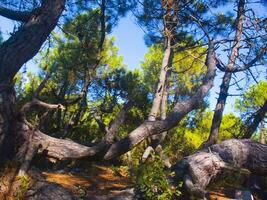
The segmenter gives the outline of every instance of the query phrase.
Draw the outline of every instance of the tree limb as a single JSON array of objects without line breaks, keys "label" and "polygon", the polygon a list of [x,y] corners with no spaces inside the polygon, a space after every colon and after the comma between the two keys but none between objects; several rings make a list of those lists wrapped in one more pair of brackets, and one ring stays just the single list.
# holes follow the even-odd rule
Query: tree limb
[{"label": "tree limb", "polygon": [[39,100],[35,98],[33,98],[32,101],[30,101],[23,105],[19,112],[20,117],[22,117],[22,119],[26,119],[26,114],[29,110],[31,107],[36,106],[37,106],[49,109],[64,109],[64,106],[60,104],[50,104]]},{"label": "tree limb", "polygon": [[178,102],[175,106],[173,110],[167,117],[165,120],[147,121],[142,124],[128,135],[128,136],[113,144],[111,146],[104,157],[104,159],[111,159],[123,154],[128,151],[141,142],[145,139],[155,134],[159,134],[165,131],[169,130],[177,125],[184,117],[188,113],[198,107],[205,96],[213,85],[213,82],[216,72],[214,49],[214,42],[210,41],[208,52],[206,59],[206,64],[208,68],[206,75],[203,81],[203,85],[198,89],[197,93],[187,100],[183,102]]},{"label": "tree limb", "polygon": [[9,19],[12,20],[24,22],[27,22],[31,17],[33,13],[34,12],[22,11],[17,11],[13,10],[0,6],[0,15]]},{"label": "tree limb", "polygon": [[0,45],[0,84],[4,83],[9,84],[11,83],[14,76],[18,72],[22,65],[32,58],[39,50],[43,43],[47,38],[56,25],[61,14],[64,8],[65,0],[47,0],[43,1],[41,6],[38,10],[38,12],[34,13],[26,23],[6,41]]},{"label": "tree limb", "polygon": [[248,119],[245,123],[245,127],[243,126],[241,130],[241,134],[243,131],[243,137],[241,138],[251,138],[252,134],[256,131],[260,123],[261,122],[263,121],[267,112],[267,101],[266,99],[262,107],[258,110],[251,116]]},{"label": "tree limb", "polygon": [[252,67],[266,54],[267,50],[267,46],[265,46],[261,48],[255,57],[256,58],[254,58],[249,62],[245,64],[241,67],[237,67],[231,68],[225,67],[222,63],[218,58],[216,58],[218,62],[216,66],[219,67],[217,68],[224,72],[229,72],[234,73],[243,71],[247,70]]}]

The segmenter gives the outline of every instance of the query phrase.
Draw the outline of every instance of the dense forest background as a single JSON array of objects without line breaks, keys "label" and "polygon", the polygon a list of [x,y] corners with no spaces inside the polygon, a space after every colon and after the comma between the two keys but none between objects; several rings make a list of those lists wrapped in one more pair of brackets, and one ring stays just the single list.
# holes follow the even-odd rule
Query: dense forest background
[{"label": "dense forest background", "polygon": [[[15,22],[14,30],[7,36],[0,36],[0,174],[0,198],[7,199],[180,199],[217,199],[211,196],[217,193],[224,194],[229,199],[267,199],[267,144],[266,116],[267,108],[267,72],[266,63],[267,15],[258,11],[266,10],[266,1],[239,0],[235,1],[157,0],[91,0],[87,1],[57,0],[2,0],[0,4],[0,15]],[[125,65],[115,41],[121,40],[112,36],[112,32],[126,15],[133,17],[137,26],[144,32],[144,41],[148,49],[141,59],[140,67]],[[102,194],[97,193],[98,188],[86,185],[85,182],[72,183],[67,187],[55,178],[58,174],[64,175],[69,174],[93,180],[98,184],[109,185],[111,179],[126,174],[120,183],[130,190],[120,189],[104,189]],[[104,181],[93,176],[92,171],[101,176],[101,167],[112,171],[113,176]],[[24,66],[29,61],[38,67],[38,72],[33,72]],[[231,104],[233,109],[225,113],[225,104]],[[135,37],[130,30],[124,30],[125,34]],[[65,181],[72,181],[73,177],[65,176]],[[216,102],[211,105],[211,100],[215,96]],[[229,101],[229,97],[235,97],[234,101]]]}]

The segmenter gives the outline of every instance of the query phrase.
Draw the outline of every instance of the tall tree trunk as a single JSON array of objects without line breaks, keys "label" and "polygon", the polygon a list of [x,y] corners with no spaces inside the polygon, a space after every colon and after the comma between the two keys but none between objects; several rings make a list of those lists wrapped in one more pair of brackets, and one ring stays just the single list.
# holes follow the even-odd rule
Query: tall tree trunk
[{"label": "tall tree trunk", "polygon": [[[232,76],[232,72],[225,72],[224,77],[223,75],[222,83],[220,87],[220,91],[213,117],[210,133],[208,140],[201,145],[201,148],[209,146],[213,144],[217,141],[219,133],[219,130],[223,115],[223,113],[225,106]],[[238,5],[238,10],[236,22],[236,30],[234,42],[231,52],[227,67],[228,70],[232,70],[234,68],[236,60],[237,59],[241,41],[241,37],[243,32],[243,24],[245,17],[245,0],[239,0]]]},{"label": "tall tree trunk", "polygon": [[[160,107],[160,118],[161,120],[165,120],[167,115],[167,105],[168,93],[169,81],[169,77],[171,72],[169,70],[166,74],[165,82],[164,87],[162,93],[162,95]],[[165,132],[164,132],[161,134],[152,136],[151,140],[152,138],[151,144],[154,149],[159,143],[161,143],[163,141],[167,133]]]},{"label": "tall tree trunk", "polygon": [[165,86],[166,78],[168,69],[171,64],[172,64],[173,50],[171,47],[171,40],[170,38],[166,38],[167,42],[167,46],[165,47],[164,54],[161,67],[160,70],[158,83],[153,100],[152,107],[149,114],[148,120],[151,121],[155,121],[160,110],[160,106],[164,90]]},{"label": "tall tree trunk", "polygon": [[[64,0],[47,0],[42,2],[41,6],[38,8],[38,12],[34,10],[27,18],[23,18],[24,25],[0,46],[0,128],[1,126],[0,135],[0,156],[5,158],[6,157],[13,158],[15,153],[20,152],[20,145],[27,144],[27,135],[19,135],[19,129],[23,129],[18,122],[19,120],[15,111],[15,95],[13,83],[13,78],[25,62],[29,60],[37,53],[48,36],[55,27],[64,8],[65,2]],[[23,147],[22,149],[27,149]]]},{"label": "tall tree trunk", "polygon": [[[148,146],[145,150],[142,157],[142,162],[145,162],[150,155],[150,154],[154,152],[158,154],[164,164],[164,166],[168,168],[172,166],[171,165],[169,159],[164,153],[161,145],[165,138],[167,134],[167,131],[165,131],[161,133],[156,135],[152,135],[151,140],[151,146]],[[167,106],[169,81],[170,71],[168,71],[166,75],[166,78],[163,91],[162,93],[162,97],[160,107],[160,118],[161,120],[165,120],[167,115]]]},{"label": "tall tree trunk", "polygon": [[225,72],[224,77],[223,75],[222,83],[220,87],[220,91],[213,117],[209,136],[208,140],[204,143],[203,142],[202,147],[206,147],[216,143],[218,138],[220,125],[222,120],[224,108],[226,103],[228,92],[230,85],[232,74],[231,72]]}]

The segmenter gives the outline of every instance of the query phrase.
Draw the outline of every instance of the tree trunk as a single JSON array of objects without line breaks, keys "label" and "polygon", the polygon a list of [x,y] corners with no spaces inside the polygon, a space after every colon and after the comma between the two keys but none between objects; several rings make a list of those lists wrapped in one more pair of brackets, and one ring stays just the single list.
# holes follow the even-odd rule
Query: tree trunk
[{"label": "tree trunk", "polygon": [[12,123],[15,116],[14,106],[15,104],[15,92],[12,86],[5,86],[7,87],[2,86],[1,88],[0,86],[0,158],[10,158],[11,155],[14,150],[12,147],[14,147],[14,135],[15,133],[11,131],[12,129]]},{"label": "tree trunk", "polygon": [[[21,145],[27,144],[27,139],[30,136],[20,135],[18,134],[20,127],[15,109],[15,93],[13,83],[13,78],[22,66],[25,63],[33,57],[37,53],[48,36],[54,28],[64,8],[65,2],[64,0],[47,0],[42,2],[41,6],[38,9],[38,11],[33,11],[27,19],[27,22],[24,23],[22,27],[0,46],[0,158],[14,158],[14,154],[20,153]],[[28,148],[24,147],[22,149],[26,150]]]},{"label": "tree trunk", "polygon": [[257,129],[260,123],[261,122],[263,121],[267,112],[267,100],[265,100],[264,105],[258,110],[250,117],[249,117],[247,121],[246,121],[244,126],[242,126],[241,133],[243,136],[243,138],[250,138]]},{"label": "tree trunk", "polygon": [[[209,137],[208,140],[201,145],[201,148],[209,146],[217,142],[218,136],[219,134],[219,130],[222,119],[223,113],[227,98],[231,80],[232,76],[232,72],[225,72],[224,77],[223,75],[222,83],[220,87],[220,91],[213,117],[212,124]],[[238,4],[238,10],[236,22],[237,24],[234,43],[231,52],[227,67],[228,71],[234,69],[234,66],[239,52],[239,48],[241,44],[241,38],[243,31],[243,23],[245,19],[245,0],[240,0]]]},{"label": "tree trunk", "polygon": [[262,144],[252,140],[246,139],[239,140],[235,139],[231,139],[218,144],[213,145],[208,148],[203,149],[183,159],[175,164],[172,169],[176,174],[176,178],[184,180],[185,186],[190,194],[199,198],[204,198],[206,192],[206,188],[219,177],[222,173],[226,171],[232,173],[236,172],[240,172],[244,168],[252,173],[252,174],[262,176],[267,176],[267,145]]},{"label": "tree trunk", "polygon": [[223,77],[221,86],[220,87],[220,91],[213,117],[212,122],[210,133],[208,140],[204,143],[203,142],[202,147],[207,147],[217,142],[218,137],[219,133],[219,130],[223,115],[224,108],[226,103],[228,92],[230,85],[232,74],[231,72],[226,72]]},{"label": "tree trunk", "polygon": [[[171,72],[169,70],[166,75],[166,78],[162,94],[162,96],[160,108],[160,118],[161,120],[165,120],[167,116],[168,94],[169,81],[169,77]],[[163,132],[163,133],[156,135],[152,136],[152,144],[151,144],[154,149],[156,148],[156,146],[160,144],[165,138],[167,134],[167,132]]]},{"label": "tree trunk", "polygon": [[165,83],[167,74],[168,68],[172,63],[173,51],[171,47],[171,40],[168,38],[166,38],[167,42],[167,46],[164,51],[164,56],[163,58],[159,76],[159,79],[157,87],[153,100],[152,107],[149,114],[148,120],[151,121],[155,121],[160,109],[160,104],[162,99],[163,93],[165,87]]}]

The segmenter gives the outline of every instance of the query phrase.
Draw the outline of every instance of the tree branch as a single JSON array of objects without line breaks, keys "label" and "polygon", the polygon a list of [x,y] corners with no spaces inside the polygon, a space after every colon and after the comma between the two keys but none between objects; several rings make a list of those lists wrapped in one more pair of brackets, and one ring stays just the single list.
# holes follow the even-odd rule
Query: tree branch
[{"label": "tree branch", "polygon": [[111,146],[105,155],[103,159],[111,159],[123,154],[128,151],[141,142],[145,139],[155,134],[159,134],[165,131],[169,130],[174,127],[191,111],[198,107],[205,96],[213,85],[213,81],[216,73],[214,45],[214,41],[210,41],[209,46],[208,53],[206,59],[206,64],[208,68],[206,75],[203,81],[203,85],[199,88],[196,94],[186,101],[182,102],[178,102],[175,106],[173,110],[167,117],[165,120],[150,121],[146,121],[133,131],[126,137],[119,141],[111,145]]},{"label": "tree branch", "polygon": [[9,19],[12,20],[24,22],[27,22],[30,18],[32,16],[33,12],[23,11],[17,11],[13,10],[0,6],[0,15]]},{"label": "tree branch", "polygon": [[248,119],[245,123],[245,127],[242,127],[241,132],[243,132],[243,137],[241,138],[251,138],[252,134],[255,132],[261,121],[263,121],[267,112],[267,101],[266,99],[262,107],[258,110],[251,116]]},{"label": "tree branch", "polygon": [[19,112],[19,116],[23,117],[22,118],[22,119],[26,119],[26,114],[29,110],[31,107],[36,106],[37,106],[49,109],[64,109],[64,106],[60,104],[52,104],[46,103],[35,98],[33,98],[32,101],[28,102],[22,106],[22,107]]},{"label": "tree branch", "polygon": [[218,69],[219,69],[224,72],[229,72],[234,73],[243,71],[247,70],[255,65],[257,62],[258,61],[266,54],[267,50],[267,46],[263,46],[265,47],[261,48],[257,54],[254,59],[253,59],[249,62],[248,63],[243,65],[242,67],[238,67],[230,68],[224,66],[221,61],[217,58],[216,57],[217,61],[217,65]]},{"label": "tree branch", "polygon": [[45,77],[34,92],[33,94],[33,98],[37,98],[38,96],[45,86],[47,82],[51,77],[51,73],[49,72],[48,72]]},{"label": "tree branch", "polygon": [[0,49],[0,84],[4,83],[9,84],[11,83],[14,76],[18,72],[22,65],[32,58],[39,50],[43,43],[47,38],[56,25],[61,14],[64,8],[65,0],[45,0],[40,7],[37,12],[33,14],[27,22],[5,42],[1,44]]}]

